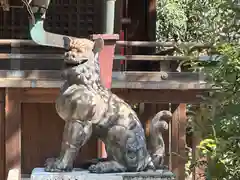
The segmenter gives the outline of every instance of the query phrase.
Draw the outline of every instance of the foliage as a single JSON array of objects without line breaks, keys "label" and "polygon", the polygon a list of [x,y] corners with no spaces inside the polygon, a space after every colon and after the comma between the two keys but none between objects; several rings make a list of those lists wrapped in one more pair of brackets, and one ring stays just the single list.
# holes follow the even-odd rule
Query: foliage
[{"label": "foliage", "polygon": [[[237,0],[197,0],[157,0],[157,40],[162,41],[168,41],[173,40],[183,42],[183,41],[188,42],[217,42],[224,39],[228,38],[229,40],[233,38],[240,33],[237,24],[239,25],[239,13],[236,13],[239,7],[237,4]],[[224,34],[225,38],[222,38]]]},{"label": "foliage", "polygon": [[[221,60],[209,75],[211,75],[214,85],[221,89],[212,94],[210,101],[212,107],[211,111],[213,111],[212,116],[210,116],[211,121],[210,125],[213,127],[209,134],[216,145],[215,150],[210,151],[211,156],[208,155],[209,159],[208,171],[211,172],[211,177],[212,177],[230,180],[231,179],[240,179],[240,120],[239,122],[240,116],[240,51],[240,44],[231,44],[227,43],[220,46],[218,50],[223,56]],[[219,170],[221,166],[221,175],[220,177]],[[218,174],[214,174],[214,172],[218,172]]]},{"label": "foliage", "polygon": [[[193,46],[179,45],[177,53],[183,55],[192,55],[197,58],[188,60],[187,64],[194,68],[195,70],[202,69],[211,81],[215,90],[209,93],[209,97],[203,97],[206,103],[196,106],[190,106],[189,124],[188,129],[192,131],[203,139],[198,146],[202,157],[205,157],[206,175],[207,179],[222,180],[240,180],[240,44],[240,27],[240,6],[236,0],[201,0],[197,1],[193,0],[158,0],[157,17],[157,40],[162,41],[191,42],[198,42],[207,43],[212,45],[216,48],[201,48],[200,51]],[[219,62],[200,62],[196,60],[200,54],[209,55],[216,54],[219,58]],[[195,162],[196,167],[199,162]],[[191,166],[188,162],[188,168]]]},{"label": "foliage", "polygon": [[222,55],[221,59],[208,73],[212,80],[213,84],[217,89],[206,99],[206,103],[202,104],[199,106],[192,106],[191,108],[195,113],[195,114],[192,126],[194,131],[198,131],[198,135],[204,139],[200,144],[199,148],[201,155],[207,158],[206,166],[207,166],[206,176],[210,179],[225,180],[236,180],[240,179],[240,44],[235,44],[225,43],[218,47],[218,52]]}]

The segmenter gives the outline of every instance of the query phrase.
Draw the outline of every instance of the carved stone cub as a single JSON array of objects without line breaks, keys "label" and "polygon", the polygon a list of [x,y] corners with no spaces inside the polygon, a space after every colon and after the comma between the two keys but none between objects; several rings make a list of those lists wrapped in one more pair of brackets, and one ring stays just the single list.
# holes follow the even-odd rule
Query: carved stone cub
[{"label": "carved stone cub", "polygon": [[60,91],[60,94],[56,101],[56,110],[60,117],[66,122],[63,135],[61,154],[58,158],[51,158],[46,160],[45,171],[55,172],[68,171],[72,170],[74,161],[77,155],[79,150],[89,139],[93,135],[98,137],[105,143],[108,156],[107,161],[100,161],[93,164],[88,168],[90,172],[101,173],[134,171],[143,171],[160,167],[164,154],[164,144],[161,133],[162,129],[167,129],[167,123],[163,120],[170,121],[172,114],[168,111],[161,111],[153,118],[150,135],[152,148],[149,152],[147,149],[144,130],[141,123],[133,109],[125,102],[102,85],[100,77],[100,69],[98,59],[98,55],[104,45],[104,41],[100,38],[94,42],[87,39],[76,39],[66,38],[66,48],[69,50],[65,53],[64,60],[65,67],[62,74],[65,81]]}]

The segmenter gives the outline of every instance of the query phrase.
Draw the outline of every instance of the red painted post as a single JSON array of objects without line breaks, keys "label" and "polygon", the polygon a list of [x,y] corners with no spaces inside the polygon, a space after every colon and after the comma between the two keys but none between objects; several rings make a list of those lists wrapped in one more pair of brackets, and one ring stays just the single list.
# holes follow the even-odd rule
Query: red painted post
[{"label": "red painted post", "polygon": [[[92,35],[92,37],[93,41],[94,40],[100,37],[104,39],[104,47],[102,51],[100,53],[99,58],[100,70],[102,82],[105,87],[110,88],[111,88],[112,78],[112,73],[114,56],[116,41],[119,40],[119,35],[117,34],[96,34]],[[98,156],[103,158],[107,157],[106,151],[105,150],[105,146],[103,142],[99,141],[98,146]]]}]

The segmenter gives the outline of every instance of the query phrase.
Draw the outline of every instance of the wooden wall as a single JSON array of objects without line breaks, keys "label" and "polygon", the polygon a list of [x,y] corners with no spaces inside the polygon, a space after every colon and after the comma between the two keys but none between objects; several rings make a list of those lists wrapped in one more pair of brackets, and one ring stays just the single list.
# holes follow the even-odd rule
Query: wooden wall
[{"label": "wooden wall", "polygon": [[[0,104],[1,111],[0,116],[0,153],[1,157],[0,166],[0,175],[5,174],[12,168],[18,168],[22,170],[22,174],[30,174],[33,168],[38,167],[43,167],[46,158],[51,157],[58,156],[60,151],[61,139],[64,125],[64,121],[60,119],[56,113],[54,105],[54,101],[58,93],[58,89],[46,89],[42,88],[36,89],[24,89],[10,88],[5,90],[3,89],[0,90],[1,99]],[[147,132],[149,120],[160,110],[172,109],[174,117],[170,126],[170,131],[164,133],[164,137],[166,144],[167,155],[166,157],[165,164],[170,166],[171,169],[183,180],[185,162],[183,158],[185,155],[185,126],[186,122],[185,105],[181,104],[182,105],[177,104],[169,106],[168,104],[145,104],[144,110],[138,109],[139,116],[142,121],[146,131]],[[86,146],[83,147],[79,154],[76,167],[84,160],[97,157],[98,148],[96,139],[91,139]]]},{"label": "wooden wall", "polygon": [[[11,88],[6,90],[5,98],[0,104],[1,111],[0,118],[0,134],[1,132],[0,141],[0,176],[4,175],[6,178],[7,173],[10,169],[17,168],[21,169],[21,174],[30,174],[33,168],[38,167],[43,167],[45,159],[49,157],[55,157],[59,156],[64,122],[56,113],[53,101],[58,93],[57,88],[53,93],[50,89],[45,96],[44,101],[40,100],[46,91],[43,91],[43,95],[39,90],[34,92],[30,90],[18,89]],[[83,161],[87,159],[96,158],[97,156],[97,142],[96,138],[92,138],[87,145],[82,148],[79,154],[76,166]],[[0,92],[4,96],[4,92],[3,88]]]},{"label": "wooden wall", "polygon": [[5,95],[4,89],[0,89],[0,177],[3,177],[4,180],[5,170],[5,105],[4,101]]},{"label": "wooden wall", "polygon": [[[64,125],[64,121],[56,114],[55,107],[54,103],[23,103],[22,106],[22,137],[22,173],[25,174],[30,174],[34,167],[43,167],[46,158],[58,156],[60,152],[63,129]],[[91,139],[81,150],[78,157],[77,164],[85,160],[97,157],[97,146],[96,139]]]}]

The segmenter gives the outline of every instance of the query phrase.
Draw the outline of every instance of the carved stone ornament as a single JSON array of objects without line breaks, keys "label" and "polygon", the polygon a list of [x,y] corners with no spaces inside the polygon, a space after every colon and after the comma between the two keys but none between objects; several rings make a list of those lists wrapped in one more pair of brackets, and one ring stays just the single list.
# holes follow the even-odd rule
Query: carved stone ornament
[{"label": "carved stone ornament", "polygon": [[98,159],[90,162],[87,166],[89,172],[94,173],[138,172],[143,171],[161,169],[163,164],[163,160],[165,152],[165,147],[161,132],[168,129],[168,121],[172,119],[172,114],[168,111],[161,111],[151,120],[150,137],[150,149],[147,148],[144,130],[140,121],[133,109],[124,101],[102,85],[100,78],[100,69],[98,59],[98,55],[104,45],[104,41],[100,38],[94,41],[86,39],[77,39],[65,38],[67,51],[64,57],[64,68],[62,72],[62,76],[65,81],[64,85],[61,87],[59,96],[56,100],[56,109],[58,114],[65,122],[65,126],[63,136],[61,152],[59,158],[51,158],[46,160],[45,171],[50,172],[63,172],[72,171],[74,162],[80,148],[86,144],[91,136],[96,136],[105,143],[108,159]]}]

